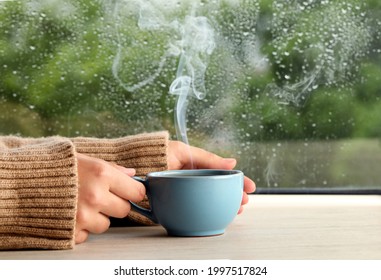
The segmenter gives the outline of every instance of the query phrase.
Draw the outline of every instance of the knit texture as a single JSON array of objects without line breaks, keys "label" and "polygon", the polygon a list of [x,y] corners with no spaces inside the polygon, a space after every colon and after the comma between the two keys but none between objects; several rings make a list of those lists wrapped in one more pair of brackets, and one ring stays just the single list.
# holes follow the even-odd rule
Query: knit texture
[{"label": "knit texture", "polygon": [[0,249],[42,248],[51,249],[68,249],[73,247],[77,194],[77,186],[76,163],[74,145],[67,139],[56,137],[41,139],[23,139],[15,137],[2,137],[0,143]]},{"label": "knit texture", "polygon": [[[73,249],[78,186],[77,161],[75,156],[76,152],[82,153],[127,167],[136,169],[136,175],[143,177],[149,172],[167,169],[168,132],[156,132],[115,139],[81,138],[70,139],[58,137],[41,138],[37,139],[13,137],[0,137],[0,249],[27,249],[31,248],[46,249]],[[136,213],[131,211],[128,218],[143,224],[153,224],[150,220]],[[140,204],[145,207],[149,207],[147,199]]]},{"label": "knit texture", "polygon": [[[118,164],[125,167],[136,169],[136,176],[145,177],[147,173],[155,171],[162,171],[168,169],[167,160],[167,153],[169,136],[167,132],[156,132],[154,133],[148,133],[114,139],[82,138],[76,138],[72,139],[77,151],[84,154]],[[154,223],[150,220],[142,215],[132,210],[129,214],[128,218],[142,225],[153,225]],[[137,204],[145,208],[149,208],[148,198],[146,196],[143,201]]]}]

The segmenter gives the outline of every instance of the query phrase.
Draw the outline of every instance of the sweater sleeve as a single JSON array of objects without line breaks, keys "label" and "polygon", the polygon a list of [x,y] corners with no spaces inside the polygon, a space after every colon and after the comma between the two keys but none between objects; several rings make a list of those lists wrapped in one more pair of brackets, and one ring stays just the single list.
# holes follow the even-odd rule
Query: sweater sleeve
[{"label": "sweater sleeve", "polygon": [[27,249],[31,248],[46,249],[71,249],[74,245],[74,233],[78,186],[77,171],[74,144],[68,139],[56,137],[33,139],[8,136],[9,137],[0,137],[0,249]]},{"label": "sweater sleeve", "polygon": [[[114,162],[122,166],[136,169],[136,176],[144,177],[147,173],[155,171],[160,171],[168,169],[167,159],[168,147],[168,141],[169,137],[168,132],[161,132],[147,133],[113,139],[85,138],[76,138],[72,139],[77,152],[85,154],[111,162]],[[148,225],[153,225],[153,223],[147,218],[133,211],[130,211],[128,218],[141,224]],[[149,205],[147,197],[138,205],[149,209]]]}]

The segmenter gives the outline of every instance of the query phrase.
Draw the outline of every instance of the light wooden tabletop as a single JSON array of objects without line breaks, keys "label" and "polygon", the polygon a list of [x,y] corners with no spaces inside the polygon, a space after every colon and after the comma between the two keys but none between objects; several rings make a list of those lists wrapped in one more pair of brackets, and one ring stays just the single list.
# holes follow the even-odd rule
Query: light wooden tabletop
[{"label": "light wooden tabletop", "polygon": [[0,252],[0,259],[90,259],[108,259],[112,260],[133,259],[137,260],[148,259],[177,259],[182,260],[205,259],[250,259],[271,260],[286,259],[297,260],[366,259],[381,259],[381,196],[370,195],[366,196],[353,195],[349,196],[334,195],[252,195],[249,203],[242,214],[238,216],[228,228],[225,234],[219,236],[190,238],[168,237],[162,226],[143,227],[111,228],[108,232],[98,235],[91,235],[88,241],[83,244],[77,245],[73,250],[55,251],[36,250],[16,251],[6,251]]}]

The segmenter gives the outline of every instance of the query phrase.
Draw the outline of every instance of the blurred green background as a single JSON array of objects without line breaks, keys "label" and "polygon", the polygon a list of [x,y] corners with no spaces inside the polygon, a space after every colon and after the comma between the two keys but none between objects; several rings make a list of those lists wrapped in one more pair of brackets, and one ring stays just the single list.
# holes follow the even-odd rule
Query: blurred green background
[{"label": "blurred green background", "polygon": [[[146,131],[169,130],[175,140],[174,111],[176,96],[168,94],[169,87],[176,76],[179,57],[167,51],[182,38],[181,28],[174,28],[175,24],[182,25],[188,15],[207,17],[215,33],[215,48],[212,54],[203,57],[207,66],[205,76],[206,97],[201,100],[190,97],[187,114],[189,143],[239,160],[239,168],[256,181],[258,187],[380,187],[381,183],[379,172],[381,165],[380,141],[381,131],[381,2],[377,0],[285,1],[270,0],[244,1],[98,1],[15,0],[0,3],[0,135],[12,134],[35,137],[53,135],[74,136],[117,137]],[[139,22],[142,17],[152,19],[151,24],[161,22],[159,27],[143,28]]]}]

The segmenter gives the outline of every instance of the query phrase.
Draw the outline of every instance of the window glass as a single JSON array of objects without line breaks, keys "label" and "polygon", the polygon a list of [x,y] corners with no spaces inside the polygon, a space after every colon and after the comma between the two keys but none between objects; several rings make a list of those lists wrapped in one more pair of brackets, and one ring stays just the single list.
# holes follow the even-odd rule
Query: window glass
[{"label": "window glass", "polygon": [[377,0],[191,0],[187,1],[165,0],[116,0],[112,1],[76,0],[0,0],[0,135],[12,134],[36,137],[53,135],[76,136],[114,137],[149,131],[169,130],[173,138],[204,148],[228,157],[236,157],[239,162],[238,168],[256,181],[258,188],[345,187],[376,188],[381,186],[381,151],[380,147],[381,125],[381,2]]}]

